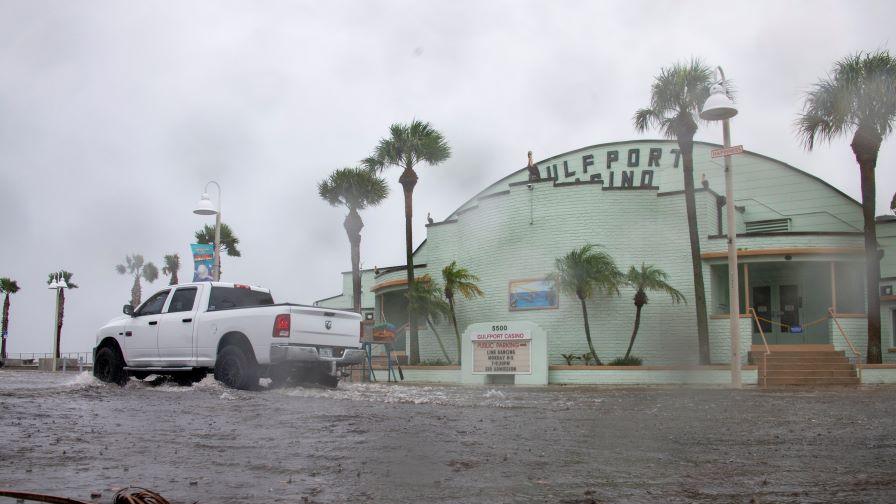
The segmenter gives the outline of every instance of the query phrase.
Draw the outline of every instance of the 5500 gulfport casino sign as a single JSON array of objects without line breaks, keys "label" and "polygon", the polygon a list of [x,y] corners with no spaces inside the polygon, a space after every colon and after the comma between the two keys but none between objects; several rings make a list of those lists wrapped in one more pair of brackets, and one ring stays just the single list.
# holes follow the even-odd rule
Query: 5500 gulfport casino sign
[{"label": "5500 gulfport casino sign", "polygon": [[472,374],[532,374],[531,346],[532,335],[526,330],[514,330],[505,325],[492,325],[491,330],[473,332],[470,336],[472,343]]}]

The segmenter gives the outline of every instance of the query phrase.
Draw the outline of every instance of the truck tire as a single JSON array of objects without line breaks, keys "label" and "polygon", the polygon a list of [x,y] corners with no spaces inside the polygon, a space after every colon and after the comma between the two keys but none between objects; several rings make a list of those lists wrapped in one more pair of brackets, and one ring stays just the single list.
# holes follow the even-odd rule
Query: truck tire
[{"label": "truck tire", "polygon": [[125,385],[128,380],[128,376],[124,368],[123,358],[117,350],[109,347],[104,347],[98,351],[93,369],[93,375],[98,379],[104,382],[117,384],[121,386]]},{"label": "truck tire", "polygon": [[226,345],[218,354],[214,370],[214,378],[228,387],[243,390],[252,390],[258,386],[258,371],[257,366],[250,357],[246,355],[244,351],[238,347],[233,345]]}]

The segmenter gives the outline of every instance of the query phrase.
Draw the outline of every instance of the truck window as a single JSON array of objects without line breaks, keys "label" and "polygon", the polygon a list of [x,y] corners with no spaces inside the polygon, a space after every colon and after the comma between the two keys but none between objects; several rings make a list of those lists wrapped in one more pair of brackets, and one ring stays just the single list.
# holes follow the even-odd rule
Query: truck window
[{"label": "truck window", "polygon": [[160,314],[170,291],[166,290],[156,294],[151,297],[139,307],[135,313],[135,316],[153,315]]},{"label": "truck window", "polygon": [[187,287],[185,288],[178,288],[174,293],[168,308],[167,313],[180,312],[187,312],[192,311],[198,288],[194,287]]},{"label": "truck window", "polygon": [[208,311],[213,311],[225,309],[270,305],[274,304],[271,294],[267,292],[257,291],[247,288],[225,287],[212,287],[209,300]]}]

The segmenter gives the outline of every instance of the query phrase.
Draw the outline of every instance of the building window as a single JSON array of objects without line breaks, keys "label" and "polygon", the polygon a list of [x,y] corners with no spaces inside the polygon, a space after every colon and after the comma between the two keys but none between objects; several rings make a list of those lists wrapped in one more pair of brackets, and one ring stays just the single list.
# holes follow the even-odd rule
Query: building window
[{"label": "building window", "polygon": [[865,313],[865,302],[864,279],[865,273],[864,264],[859,262],[841,262],[835,264],[836,300],[836,311],[839,313]]}]

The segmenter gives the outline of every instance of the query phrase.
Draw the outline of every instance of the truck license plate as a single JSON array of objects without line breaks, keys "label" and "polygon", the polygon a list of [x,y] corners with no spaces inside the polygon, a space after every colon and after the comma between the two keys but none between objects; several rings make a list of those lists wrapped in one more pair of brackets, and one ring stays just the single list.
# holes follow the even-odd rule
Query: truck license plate
[{"label": "truck license plate", "polygon": [[324,357],[328,358],[332,357],[332,349],[330,348],[320,348],[319,351],[319,356]]}]

